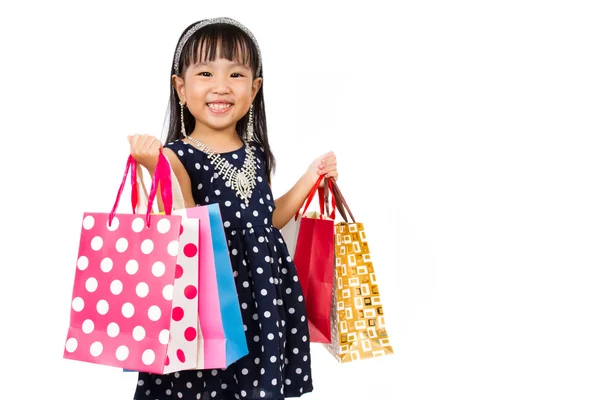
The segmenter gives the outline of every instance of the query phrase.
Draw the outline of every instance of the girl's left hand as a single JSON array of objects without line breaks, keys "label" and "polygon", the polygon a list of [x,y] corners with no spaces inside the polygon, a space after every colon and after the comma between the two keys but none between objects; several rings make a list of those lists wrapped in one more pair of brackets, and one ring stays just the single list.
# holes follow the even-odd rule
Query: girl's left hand
[{"label": "girl's left hand", "polygon": [[[332,152],[328,152],[314,160],[309,167],[306,173],[310,176],[312,182],[316,182],[321,175],[324,175],[328,178],[332,179],[337,180],[338,176],[336,155]],[[321,181],[320,187],[324,187],[324,181]]]}]

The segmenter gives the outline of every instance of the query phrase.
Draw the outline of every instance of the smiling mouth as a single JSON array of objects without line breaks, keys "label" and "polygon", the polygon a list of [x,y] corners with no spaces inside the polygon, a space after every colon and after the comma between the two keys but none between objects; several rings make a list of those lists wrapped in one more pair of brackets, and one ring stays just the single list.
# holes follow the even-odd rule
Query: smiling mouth
[{"label": "smiling mouth", "polygon": [[207,103],[207,106],[212,110],[221,111],[226,110],[232,107],[232,104],[230,103]]}]

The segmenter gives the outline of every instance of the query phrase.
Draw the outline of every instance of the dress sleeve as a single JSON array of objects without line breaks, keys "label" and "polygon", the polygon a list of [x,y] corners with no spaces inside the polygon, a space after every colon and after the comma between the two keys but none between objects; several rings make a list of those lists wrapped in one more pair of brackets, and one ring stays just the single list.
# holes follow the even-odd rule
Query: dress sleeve
[{"label": "dress sleeve", "polygon": [[165,148],[169,148],[171,150],[176,154],[183,165],[186,166],[188,146],[183,142],[180,140],[175,140],[177,141],[170,142],[164,145]]},{"label": "dress sleeve", "polygon": [[191,145],[181,140],[175,140],[177,141],[169,142],[163,146],[172,150],[176,155],[190,176],[191,180],[199,179],[199,172],[205,161],[205,159],[202,152],[196,149]]}]

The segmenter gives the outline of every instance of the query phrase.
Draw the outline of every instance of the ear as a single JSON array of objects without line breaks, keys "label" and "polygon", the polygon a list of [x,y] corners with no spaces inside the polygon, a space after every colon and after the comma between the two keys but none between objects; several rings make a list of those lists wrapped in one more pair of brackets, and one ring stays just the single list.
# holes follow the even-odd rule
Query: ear
[{"label": "ear", "polygon": [[260,89],[262,85],[262,78],[258,77],[252,82],[252,102],[254,101],[255,97]]},{"label": "ear", "polygon": [[172,78],[172,84],[176,91],[178,95],[180,101],[184,104],[186,104],[185,90],[185,84],[184,79],[177,75],[173,75]]}]

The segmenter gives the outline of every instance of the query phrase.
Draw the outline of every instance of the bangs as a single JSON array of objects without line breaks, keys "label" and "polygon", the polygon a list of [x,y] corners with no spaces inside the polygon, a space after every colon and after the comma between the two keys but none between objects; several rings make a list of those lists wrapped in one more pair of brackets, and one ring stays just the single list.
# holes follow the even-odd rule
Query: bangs
[{"label": "bangs", "polygon": [[255,76],[258,68],[258,64],[259,56],[251,38],[246,35],[241,29],[229,24],[214,24],[205,27],[194,33],[187,42],[182,50],[179,69],[182,75],[189,66],[201,62],[210,62],[215,61],[218,57],[249,66]]}]

